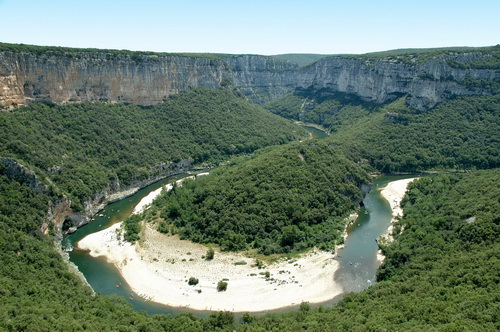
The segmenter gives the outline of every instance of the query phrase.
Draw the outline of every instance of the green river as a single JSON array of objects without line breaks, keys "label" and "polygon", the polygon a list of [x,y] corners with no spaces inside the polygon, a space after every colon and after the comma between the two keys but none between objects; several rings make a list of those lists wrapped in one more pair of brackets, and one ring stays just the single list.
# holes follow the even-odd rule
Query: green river
[{"label": "green river", "polygon": [[[140,200],[152,191],[170,182],[188,175],[182,174],[160,181],[140,190],[133,195],[122,200],[108,205],[96,215],[94,220],[70,235],[64,237],[63,246],[69,253],[70,259],[84,275],[89,283],[95,291],[102,294],[123,296],[137,310],[144,310],[151,314],[163,313],[174,314],[185,312],[191,312],[199,316],[205,316],[210,313],[170,307],[141,299],[133,293],[114,265],[107,263],[104,257],[96,258],[90,256],[87,251],[73,249],[77,242],[89,234],[100,231],[116,223],[124,220],[133,210]],[[392,181],[416,176],[383,176],[374,180],[372,189],[364,199],[364,207],[360,209],[358,218],[348,229],[348,235],[345,241],[345,247],[339,251],[337,259],[341,266],[332,277],[343,286],[345,293],[362,291],[375,282],[375,274],[379,264],[376,257],[378,249],[375,239],[384,233],[389,226],[392,216],[389,203],[380,196],[380,189]],[[304,126],[316,138],[324,138],[328,135],[317,128]],[[331,305],[339,300],[343,296],[341,295],[321,305]]]},{"label": "green river", "polygon": [[[133,305],[136,310],[144,310],[150,314],[163,313],[174,314],[193,310],[174,308],[159,304],[142,300],[133,293],[114,265],[107,263],[104,257],[96,258],[90,256],[88,252],[76,249],[71,250],[77,242],[89,234],[100,231],[112,225],[125,219],[144,196],[169,182],[184,176],[185,174],[171,178],[165,179],[140,190],[135,194],[120,201],[110,204],[96,216],[93,221],[64,238],[63,243],[64,248],[69,251],[70,260],[77,265],[95,291],[104,294],[122,296]],[[340,268],[332,277],[341,283],[346,293],[364,290],[375,281],[375,274],[379,264],[376,258],[378,248],[375,239],[386,231],[390,224],[391,212],[389,205],[380,195],[380,191],[388,182],[404,178],[413,177],[414,176],[384,176],[374,180],[372,189],[366,196],[364,200],[365,205],[359,212],[359,217],[348,229],[348,235],[345,241],[345,247],[339,251],[339,255],[336,259],[340,262]],[[339,300],[340,296],[322,305],[330,305]],[[201,316],[206,316],[206,312],[196,312]]]}]

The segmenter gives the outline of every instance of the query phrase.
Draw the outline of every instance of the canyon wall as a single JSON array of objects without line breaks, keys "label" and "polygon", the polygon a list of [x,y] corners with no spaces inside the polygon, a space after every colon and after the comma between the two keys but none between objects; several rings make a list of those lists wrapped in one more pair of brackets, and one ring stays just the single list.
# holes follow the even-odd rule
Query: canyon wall
[{"label": "canyon wall", "polygon": [[58,103],[85,101],[125,102],[141,105],[155,105],[171,95],[193,87],[216,88],[222,86],[237,88],[254,102],[261,104],[300,89],[316,90],[354,94],[365,100],[381,103],[407,94],[410,107],[422,110],[431,108],[436,104],[455,96],[490,94],[489,90],[468,84],[472,80],[499,81],[500,75],[499,68],[487,69],[467,69],[467,64],[492,55],[484,52],[453,53],[437,56],[422,63],[402,62],[389,57],[377,59],[338,57],[328,57],[301,69],[296,64],[271,57],[252,55],[235,55],[209,56],[149,54],[118,54],[105,51],[85,52],[25,52],[21,50],[15,51],[0,51],[0,104],[7,107],[42,101]]}]

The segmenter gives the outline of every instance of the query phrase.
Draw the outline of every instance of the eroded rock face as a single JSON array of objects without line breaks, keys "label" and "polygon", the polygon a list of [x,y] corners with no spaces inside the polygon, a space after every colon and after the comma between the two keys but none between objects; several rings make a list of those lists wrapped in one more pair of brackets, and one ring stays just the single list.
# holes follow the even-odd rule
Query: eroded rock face
[{"label": "eroded rock face", "polygon": [[335,57],[324,58],[306,68],[300,68],[295,64],[270,57],[250,55],[226,56],[218,60],[209,58],[168,55],[120,55],[103,52],[86,52],[66,54],[10,52],[0,52],[0,104],[6,106],[41,101],[58,103],[88,101],[126,102],[141,105],[153,105],[162,101],[168,96],[193,87],[217,88],[223,86],[236,87],[251,100],[260,104],[277,98],[298,89],[320,90],[353,94],[366,100],[382,103],[402,95],[408,95],[408,102],[411,107],[421,110],[429,109],[440,102],[456,96],[489,94],[488,90],[469,87],[464,83],[465,79],[500,80],[499,69],[460,69],[467,66],[450,66],[450,60],[463,65],[489,55],[477,52],[441,55],[421,64],[399,62],[389,58],[368,61],[353,58]]}]

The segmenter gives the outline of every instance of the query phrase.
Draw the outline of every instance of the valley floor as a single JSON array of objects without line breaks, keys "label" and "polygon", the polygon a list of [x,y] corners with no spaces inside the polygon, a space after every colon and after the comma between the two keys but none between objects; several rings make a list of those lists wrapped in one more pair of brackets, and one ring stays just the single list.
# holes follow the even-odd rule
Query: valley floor
[{"label": "valley floor", "polygon": [[[103,256],[117,267],[134,292],[146,299],[174,307],[186,307],[197,310],[223,310],[239,312],[251,312],[271,310],[299,304],[303,302],[318,303],[327,301],[343,293],[342,286],[334,280],[334,275],[339,266],[332,253],[315,250],[289,261],[283,260],[260,269],[255,266],[255,260],[238,253],[216,252],[213,260],[206,260],[202,257],[207,253],[207,247],[158,232],[149,225],[145,225],[141,241],[135,244],[131,244],[122,240],[120,222],[104,230],[87,236],[78,243],[78,247],[83,250],[89,250],[92,257]],[[399,204],[411,179],[391,182],[381,193],[389,201],[394,216],[400,215]],[[228,283],[227,291],[217,292],[217,283],[222,280]],[[187,285],[190,277],[198,278],[199,283],[193,286]],[[146,197],[149,203],[151,198]]]},{"label": "valley floor", "polygon": [[[202,258],[208,250],[205,246],[180,239],[176,236],[169,236],[159,233],[148,225],[144,229],[143,240],[135,245],[120,240],[120,222],[103,231],[89,235],[78,243],[78,248],[88,250],[92,256],[105,256],[108,261],[116,265],[132,289],[137,293],[153,301],[175,307],[186,307],[199,310],[223,310],[239,312],[246,311],[250,312],[270,310],[299,304],[304,301],[315,303],[327,301],[342,293],[342,287],[334,281],[333,276],[339,265],[332,253],[315,250],[297,259],[277,262],[259,270],[255,265],[255,260],[236,253],[223,253],[216,251],[214,259],[209,261]],[[217,292],[217,282],[227,279],[228,286],[226,291]],[[187,285],[190,277],[199,278],[199,283],[194,286]],[[270,275],[267,279],[266,272]]]}]

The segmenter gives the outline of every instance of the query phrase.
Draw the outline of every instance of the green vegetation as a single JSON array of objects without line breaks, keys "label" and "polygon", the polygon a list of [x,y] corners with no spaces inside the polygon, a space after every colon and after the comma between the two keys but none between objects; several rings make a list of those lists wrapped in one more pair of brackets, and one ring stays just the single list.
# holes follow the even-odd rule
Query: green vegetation
[{"label": "green vegetation", "polygon": [[405,215],[397,225],[395,242],[383,248],[386,258],[379,273],[380,281],[365,291],[348,295],[335,307],[296,312],[278,315],[274,314],[253,317],[251,321],[241,326],[243,331],[267,330],[284,331],[310,330],[317,331],[498,331],[500,327],[499,313],[500,255],[500,227],[498,217],[500,213],[499,190],[500,169],[457,175],[446,175],[424,178],[411,184],[409,196],[404,200]]},{"label": "green vegetation", "polygon": [[381,107],[366,103],[349,96],[338,94],[321,99],[314,95],[308,98],[292,95],[270,103],[265,106],[274,113],[288,118],[317,123],[329,129],[332,134],[329,139],[337,143],[346,150],[353,160],[366,160],[376,169],[385,173],[398,172],[412,172],[431,169],[449,169],[492,168],[500,166],[500,95],[477,97],[463,97],[445,102],[426,112],[420,112],[407,108],[404,97]]},{"label": "green vegetation", "polygon": [[207,253],[205,257],[206,257],[206,260],[212,260],[214,257],[215,253],[213,248],[209,248],[207,251]]},{"label": "green vegetation", "polygon": [[36,104],[0,114],[0,156],[15,158],[44,177],[48,177],[59,192],[69,194],[75,209],[82,209],[81,202],[113,183],[119,183],[122,187],[164,173],[165,164],[188,159],[195,163],[217,163],[230,155],[246,153],[267,145],[284,143],[306,134],[303,129],[273,115],[257,106],[250,105],[243,99],[226,90],[195,89],[169,98],[166,102],[152,107],[140,107],[132,105],[96,103],[69,104],[60,106]]},{"label": "green vegetation", "polygon": [[136,214],[128,216],[123,223],[124,231],[124,240],[132,243],[140,239],[140,235],[139,234],[141,230],[141,226],[140,224],[141,220],[141,216]]},{"label": "green vegetation", "polygon": [[222,280],[217,283],[217,291],[221,292],[222,291],[226,291],[227,289],[228,283],[225,281]]},{"label": "green vegetation", "polygon": [[[500,67],[500,45],[495,46],[474,48],[475,47],[469,47],[432,48],[428,49],[402,49],[356,55],[340,55],[339,57],[356,59],[368,63],[372,63],[378,60],[389,61],[393,63],[416,64],[421,64],[434,58],[440,56],[447,56],[446,60],[450,66],[459,68],[484,69],[496,69]],[[453,56],[465,53],[474,53],[472,52],[481,54],[486,56],[466,63],[457,61]]]},{"label": "green vegetation", "polygon": [[133,60],[138,62],[149,61],[155,61],[156,57],[171,56],[204,58],[212,60],[221,60],[221,58],[215,54],[203,53],[175,53],[153,52],[141,51],[119,50],[107,49],[85,48],[76,48],[52,46],[41,46],[21,44],[0,43],[0,52],[4,52],[29,53],[37,55],[57,56],[80,57],[84,55],[88,56],[105,54],[107,59],[116,59],[120,56],[128,56]]},{"label": "green vegetation", "polygon": [[233,160],[229,166],[214,171],[209,175],[193,181],[186,181],[182,186],[165,193],[153,203],[153,211],[159,211],[159,216],[172,226],[167,228],[184,238],[203,243],[216,243],[224,250],[240,250],[255,248],[265,255],[301,250],[315,246],[325,249],[333,249],[345,227],[345,217],[354,210],[362,199],[361,185],[370,181],[367,173],[356,164],[344,157],[342,151],[325,142],[313,140],[302,143],[295,143],[276,148],[259,150],[252,156]]},{"label": "green vegetation", "polygon": [[403,98],[381,108],[351,125],[340,128],[331,138],[350,152],[355,160],[365,159],[375,168],[385,173],[398,172],[412,172],[431,169],[468,169],[475,168],[482,169],[500,167],[500,159],[500,95],[491,96],[458,98],[441,104],[429,111],[421,113],[408,109]]},{"label": "green vegetation", "polygon": [[331,131],[336,131],[338,128],[355,123],[359,119],[367,116],[377,105],[362,101],[357,97],[352,95],[341,93],[329,93],[324,95],[321,91],[314,93],[308,90],[304,90],[295,94],[291,94],[265,104],[264,107],[273,113],[289,119],[322,125]]},{"label": "green vegetation", "polygon": [[191,277],[190,277],[188,281],[188,285],[196,285],[200,282],[199,281],[197,278]]}]

